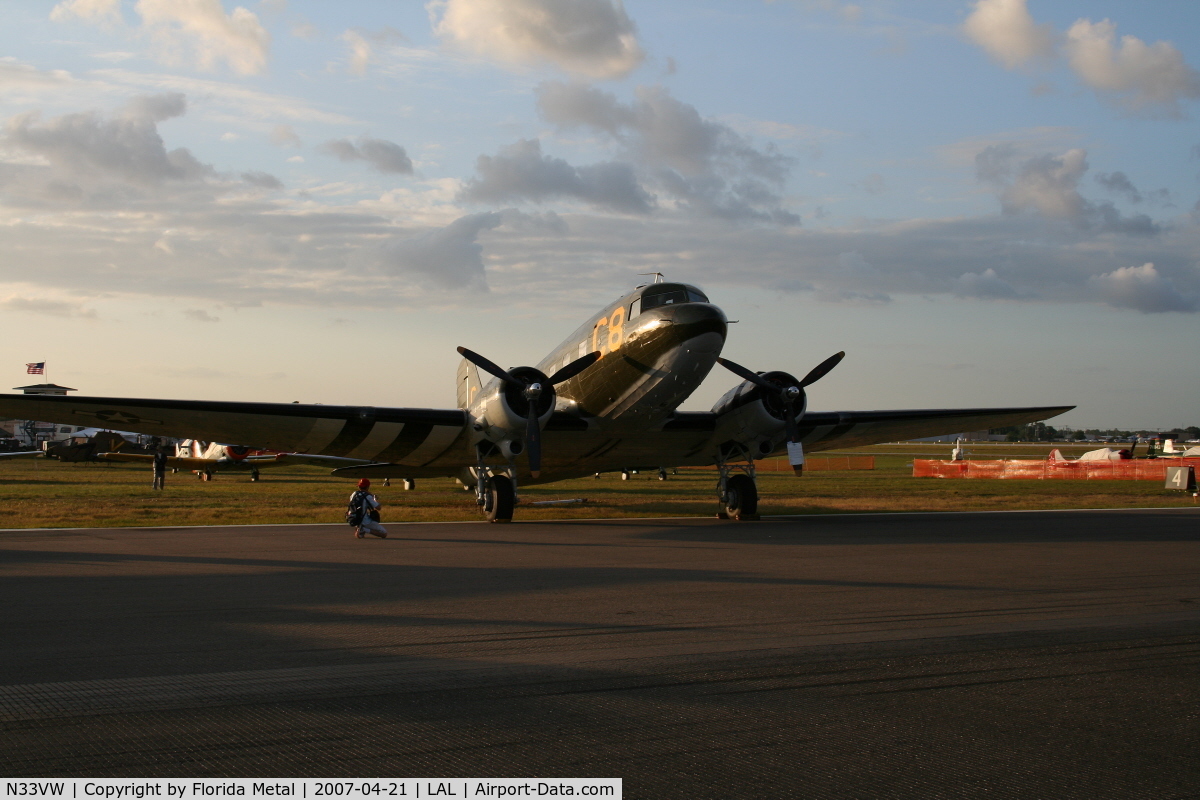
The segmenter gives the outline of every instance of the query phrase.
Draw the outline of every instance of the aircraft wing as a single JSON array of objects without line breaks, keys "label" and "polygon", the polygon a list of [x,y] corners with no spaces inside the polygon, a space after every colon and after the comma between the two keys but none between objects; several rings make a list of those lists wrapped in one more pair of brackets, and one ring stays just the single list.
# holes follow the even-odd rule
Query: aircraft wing
[{"label": "aircraft wing", "polygon": [[42,451],[38,450],[34,450],[30,451],[24,451],[0,453],[0,459],[20,457],[42,455]]},{"label": "aircraft wing", "polygon": [[[175,469],[205,469],[216,463],[217,459],[193,457],[185,457],[167,456],[166,466]],[[106,461],[151,464],[154,458],[153,454],[142,454],[115,452],[97,453],[95,458]]]},{"label": "aircraft wing", "polygon": [[873,444],[1017,425],[1043,420],[1071,410],[1074,406],[1048,407],[916,410],[828,412],[808,412],[801,418],[798,431],[808,452],[825,450],[858,447]]},{"label": "aircraft wing", "polygon": [[257,449],[303,454],[316,454],[354,459],[359,463],[381,460],[427,463],[449,449],[465,428],[465,413],[457,409],[421,409],[286,403],[262,403],[0,394],[0,417],[30,419],[67,424],[108,426],[150,435],[236,443]]}]

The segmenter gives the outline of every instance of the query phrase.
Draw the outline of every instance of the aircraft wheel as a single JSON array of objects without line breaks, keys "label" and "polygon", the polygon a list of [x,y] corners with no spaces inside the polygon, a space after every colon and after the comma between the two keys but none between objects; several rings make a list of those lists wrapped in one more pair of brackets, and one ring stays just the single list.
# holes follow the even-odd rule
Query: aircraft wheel
[{"label": "aircraft wheel", "polygon": [[663,481],[667,480],[667,472],[665,468],[660,468],[658,471],[658,480]]},{"label": "aircraft wheel", "polygon": [[208,472],[202,472],[200,476],[200,480],[207,482],[212,480],[212,474]]},{"label": "aircraft wheel", "polygon": [[484,511],[489,522],[496,523],[506,523],[511,522],[515,503],[515,494],[512,482],[507,476],[495,475],[489,480],[485,500]]},{"label": "aircraft wheel", "polygon": [[631,473],[627,470],[623,470],[621,474],[621,480],[626,481],[630,480]]},{"label": "aircraft wheel", "polygon": [[755,482],[749,475],[738,474],[730,477],[726,483],[726,513],[731,517],[737,520],[753,520],[758,518],[757,513],[758,495]]},{"label": "aircraft wheel", "polygon": [[251,475],[250,479],[252,482],[256,482],[260,480],[260,472],[256,469],[251,471]]},{"label": "aircraft wheel", "polygon": [[403,487],[405,491],[411,491],[415,489],[415,480],[409,479],[403,479]]}]

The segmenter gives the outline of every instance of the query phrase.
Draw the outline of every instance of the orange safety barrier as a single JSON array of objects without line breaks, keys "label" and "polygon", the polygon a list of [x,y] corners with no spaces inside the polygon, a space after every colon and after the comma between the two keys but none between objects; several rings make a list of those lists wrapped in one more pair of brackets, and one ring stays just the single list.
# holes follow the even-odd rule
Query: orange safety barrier
[{"label": "orange safety barrier", "polygon": [[1200,458],[1180,458],[1176,459],[1157,459],[1101,461],[968,460],[964,461],[913,460],[913,477],[1020,479],[1132,480],[1165,480],[1167,467],[1192,465],[1200,468]]}]

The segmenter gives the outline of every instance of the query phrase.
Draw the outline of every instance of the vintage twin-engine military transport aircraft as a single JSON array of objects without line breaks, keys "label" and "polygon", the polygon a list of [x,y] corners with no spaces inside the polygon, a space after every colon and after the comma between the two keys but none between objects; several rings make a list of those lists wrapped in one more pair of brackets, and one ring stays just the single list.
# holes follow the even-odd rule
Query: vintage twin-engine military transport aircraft
[{"label": "vintage twin-engine military transport aircraft", "polygon": [[[259,449],[367,459],[374,463],[333,470],[336,476],[393,478],[454,477],[475,490],[477,501],[491,521],[511,521],[519,484],[541,483],[604,472],[696,465],[717,466],[718,497],[726,515],[738,519],[755,518],[757,506],[754,460],[786,452],[798,474],[803,467],[803,450],[816,451],[1037,421],[1065,412],[1073,406],[942,410],[808,412],[806,388],[835,367],[844,354],[831,356],[800,380],[781,370],[758,373],[719,357],[728,330],[725,315],[696,286],[658,282],[637,288],[593,316],[536,366],[505,370],[473,351],[460,347],[456,409],[436,409],[51,396],[0,395],[0,415],[64,423],[106,424],[142,433],[237,443]],[[743,379],[707,412],[676,411],[718,362]],[[478,368],[493,376],[481,383]]]}]

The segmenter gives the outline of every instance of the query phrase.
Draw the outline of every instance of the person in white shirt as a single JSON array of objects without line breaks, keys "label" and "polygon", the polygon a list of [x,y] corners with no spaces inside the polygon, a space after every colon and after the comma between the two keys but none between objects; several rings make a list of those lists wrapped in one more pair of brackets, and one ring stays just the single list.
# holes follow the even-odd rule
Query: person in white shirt
[{"label": "person in white shirt", "polygon": [[375,496],[368,492],[370,485],[369,479],[363,478],[358,483],[358,488],[350,497],[348,515],[355,526],[355,537],[362,539],[367,532],[380,538],[387,538],[387,531],[378,521],[379,511],[381,505]]}]

